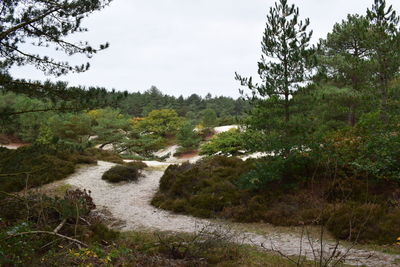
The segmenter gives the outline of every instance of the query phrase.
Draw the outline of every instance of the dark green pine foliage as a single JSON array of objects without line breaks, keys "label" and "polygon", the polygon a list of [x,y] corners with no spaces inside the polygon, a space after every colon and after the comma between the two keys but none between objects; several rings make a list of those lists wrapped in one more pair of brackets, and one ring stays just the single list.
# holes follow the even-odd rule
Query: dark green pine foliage
[{"label": "dark green pine foliage", "polygon": [[103,8],[111,2],[111,0],[38,0],[34,1],[22,0],[4,0],[0,2],[0,62],[3,67],[10,67],[13,65],[23,65],[30,64],[46,73],[59,76],[71,72],[81,72],[88,69],[90,65],[86,64],[76,66],[72,66],[67,62],[60,62],[46,55],[34,54],[26,46],[28,43],[34,46],[41,47],[51,47],[58,51],[62,51],[68,55],[83,54],[90,58],[94,54],[100,50],[107,48],[109,44],[102,44],[98,48],[94,48],[87,42],[72,43],[66,38],[71,34],[88,31],[87,29],[81,26],[82,19],[95,11]]},{"label": "dark green pine foliage", "polygon": [[293,146],[293,142],[290,141],[292,116],[294,112],[291,107],[292,103],[292,98],[296,91],[307,79],[306,67],[311,54],[311,49],[309,49],[309,43],[312,35],[312,31],[306,31],[309,24],[309,19],[302,21],[299,20],[299,9],[293,5],[289,5],[286,0],[280,0],[270,9],[262,42],[262,50],[263,54],[261,60],[258,64],[258,73],[262,81],[262,84],[254,84],[252,78],[244,78],[236,73],[236,79],[240,81],[243,86],[247,86],[252,92],[252,97],[253,103],[257,106],[249,122],[249,128],[258,131],[267,132],[271,140],[260,140],[261,146],[255,149],[268,150],[282,149],[286,151]]},{"label": "dark green pine foliage", "polygon": [[[83,72],[89,69],[89,63],[77,65],[72,65],[68,62],[58,60],[50,56],[52,50],[64,53],[69,56],[80,54],[90,58],[99,51],[108,48],[108,43],[102,44],[97,47],[91,46],[87,41],[71,42],[69,37],[76,33],[86,32],[88,30],[81,26],[83,19],[94,12],[102,9],[109,4],[112,0],[25,0],[1,0],[0,5],[0,87],[2,91],[22,92],[32,96],[40,98],[64,100],[79,99],[88,99],[88,94],[82,94],[84,90],[71,90],[62,83],[57,84],[33,82],[26,80],[16,80],[9,76],[7,72],[13,66],[31,65],[49,75],[60,76],[72,72]],[[60,108],[72,110],[76,108],[69,106]],[[34,50],[43,52],[35,53]]]},{"label": "dark green pine foliage", "polygon": [[193,124],[188,121],[181,127],[176,136],[176,140],[177,144],[181,146],[183,151],[186,151],[197,148],[200,142],[200,139],[198,135],[194,130]]},{"label": "dark green pine foliage", "polygon": [[371,34],[369,37],[369,45],[371,54],[371,58],[374,63],[375,80],[376,88],[380,96],[381,104],[381,116],[384,121],[387,121],[389,91],[390,83],[398,73],[400,66],[400,39],[399,24],[400,18],[392,6],[388,7],[385,0],[375,0],[375,2],[371,9],[367,9],[367,17],[371,25]]},{"label": "dark green pine foliage", "polygon": [[348,111],[347,121],[349,125],[354,126],[356,122],[356,112],[362,102],[360,98],[362,94],[368,94],[368,88],[371,86],[370,79],[372,75],[368,44],[369,35],[369,23],[366,17],[358,15],[348,15],[347,19],[340,23],[336,23],[332,31],[328,34],[326,39],[320,41],[319,72],[319,79],[323,76],[332,84],[338,87],[338,95],[346,93],[348,100],[346,103]]}]

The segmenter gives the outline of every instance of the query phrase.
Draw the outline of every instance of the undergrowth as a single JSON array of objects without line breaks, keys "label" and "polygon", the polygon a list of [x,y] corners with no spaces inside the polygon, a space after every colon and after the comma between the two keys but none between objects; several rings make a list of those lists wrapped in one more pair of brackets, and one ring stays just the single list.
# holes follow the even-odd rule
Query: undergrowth
[{"label": "undergrowth", "polygon": [[[276,156],[257,160],[243,161],[239,159],[218,156],[204,159],[194,164],[171,165],[166,171],[160,182],[160,187],[152,202],[154,206],[176,212],[204,218],[221,218],[241,222],[263,222],[281,226],[318,225],[325,225],[336,238],[356,242],[384,244],[393,244],[400,235],[400,229],[396,226],[400,225],[400,194],[399,185],[394,181],[367,179],[353,175],[344,167],[336,166],[336,173],[329,173],[327,165],[321,165],[321,159],[315,158],[309,153],[296,152],[284,159]],[[341,172],[346,172],[346,176]]]}]

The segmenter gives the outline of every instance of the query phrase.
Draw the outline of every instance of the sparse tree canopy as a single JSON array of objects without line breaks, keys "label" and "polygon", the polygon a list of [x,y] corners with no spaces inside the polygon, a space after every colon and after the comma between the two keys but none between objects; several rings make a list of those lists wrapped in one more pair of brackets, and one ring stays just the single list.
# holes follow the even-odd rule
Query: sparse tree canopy
[{"label": "sparse tree canopy", "polygon": [[90,46],[88,42],[81,42],[73,43],[65,39],[72,34],[87,31],[87,29],[81,26],[82,20],[95,11],[101,9],[110,3],[112,0],[13,0],[2,0],[0,3],[0,59],[1,67],[6,69],[14,65],[20,66],[29,64],[34,66],[45,73],[59,76],[71,72],[83,72],[89,68],[89,64],[84,64],[77,66],[72,66],[67,62],[58,61],[47,55],[32,53],[32,46],[53,48],[58,51],[62,51],[68,55],[83,54],[90,58],[94,54],[98,51],[107,48],[108,44],[100,45],[97,49]]}]

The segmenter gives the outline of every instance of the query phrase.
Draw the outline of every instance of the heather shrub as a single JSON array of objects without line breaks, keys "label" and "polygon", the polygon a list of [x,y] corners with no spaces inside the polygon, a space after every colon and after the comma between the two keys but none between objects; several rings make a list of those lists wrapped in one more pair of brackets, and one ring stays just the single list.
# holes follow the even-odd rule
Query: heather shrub
[{"label": "heather shrub", "polygon": [[114,167],[107,171],[103,174],[102,179],[107,181],[111,183],[116,183],[124,181],[136,181],[140,177],[140,173],[139,168],[138,168],[134,166],[124,166],[120,165]]},{"label": "heather shrub", "polygon": [[330,212],[325,216],[329,216],[327,219],[327,227],[336,238],[359,242],[372,242],[382,244],[393,244],[400,235],[400,230],[398,226],[400,223],[400,208],[391,209],[382,205],[376,204],[361,204],[352,202],[348,202],[335,207],[331,207]]},{"label": "heather shrub", "polygon": [[35,145],[33,146],[22,147],[16,150],[0,149],[0,174],[4,175],[0,180],[0,191],[11,192],[16,192],[28,187],[28,188],[40,186],[58,180],[62,179],[73,173],[75,169],[75,165],[83,159],[77,160],[79,153],[74,151],[71,151],[64,147],[51,148],[51,147]]},{"label": "heather shrub", "polygon": [[134,161],[132,162],[126,163],[123,165],[127,166],[131,166],[136,168],[140,170],[141,170],[148,167],[147,164],[142,161]]},{"label": "heather shrub", "polygon": [[236,205],[240,203],[241,192],[237,189],[236,184],[241,174],[249,170],[253,164],[250,162],[245,162],[239,159],[219,156],[216,157],[204,159],[194,164],[186,163],[179,165],[172,165],[168,167],[160,182],[160,190],[153,199],[153,205],[178,212],[182,212],[192,214],[199,217],[213,217],[227,207]]}]

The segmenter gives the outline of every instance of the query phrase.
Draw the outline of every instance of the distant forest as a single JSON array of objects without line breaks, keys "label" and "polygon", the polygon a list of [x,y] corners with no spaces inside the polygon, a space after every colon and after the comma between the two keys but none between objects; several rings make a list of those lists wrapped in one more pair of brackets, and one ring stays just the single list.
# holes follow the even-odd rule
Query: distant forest
[{"label": "distant forest", "polygon": [[209,93],[204,98],[196,94],[193,94],[188,97],[181,96],[177,97],[164,94],[153,85],[151,88],[143,93],[139,92],[134,93],[130,93],[116,105],[123,113],[131,115],[135,117],[143,117],[153,110],[162,109],[173,109],[177,112],[179,116],[185,117],[192,120],[197,120],[201,117],[204,110],[211,109],[215,111],[218,118],[227,122],[231,122],[236,118],[240,117],[250,107],[249,103],[241,98],[237,99],[224,96],[213,96]]}]

